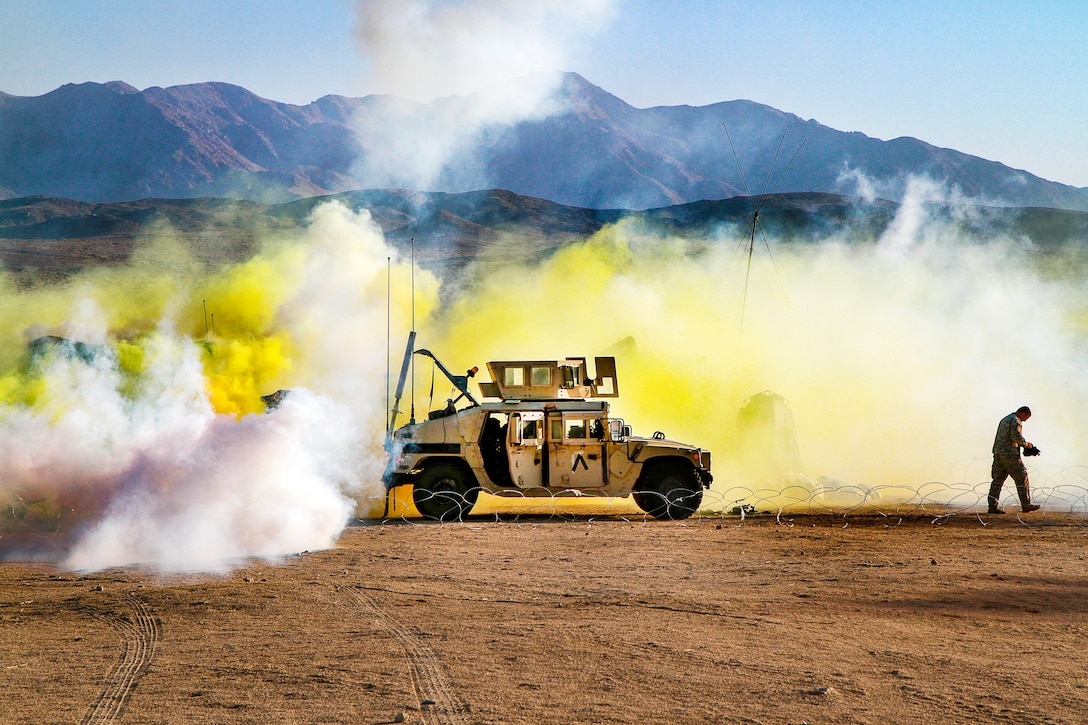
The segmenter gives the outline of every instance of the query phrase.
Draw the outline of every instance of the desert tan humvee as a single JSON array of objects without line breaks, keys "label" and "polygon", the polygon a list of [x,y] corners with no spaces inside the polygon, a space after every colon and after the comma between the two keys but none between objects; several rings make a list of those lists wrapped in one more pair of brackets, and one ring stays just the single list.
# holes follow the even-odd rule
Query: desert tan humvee
[{"label": "desert tan humvee", "polygon": [[[528,361],[501,361],[487,363],[492,381],[478,383],[484,402],[478,402],[469,391],[468,380],[478,371],[475,367],[463,376],[452,375],[428,350],[412,350],[410,341],[397,395],[399,401],[411,353],[430,357],[460,393],[443,408],[429,413],[428,420],[395,428],[397,409],[393,408],[387,444],[391,456],[384,479],[387,489],[411,483],[414,505],[425,518],[457,520],[470,512],[481,490],[497,496],[524,497],[582,496],[632,496],[641,509],[655,518],[682,519],[696,512],[711,481],[711,451],[669,440],[659,431],[649,438],[634,436],[622,419],[611,416],[607,399],[619,396],[615,358],[595,357],[595,377],[589,377],[586,358]],[[464,399],[468,407],[455,407]]]}]

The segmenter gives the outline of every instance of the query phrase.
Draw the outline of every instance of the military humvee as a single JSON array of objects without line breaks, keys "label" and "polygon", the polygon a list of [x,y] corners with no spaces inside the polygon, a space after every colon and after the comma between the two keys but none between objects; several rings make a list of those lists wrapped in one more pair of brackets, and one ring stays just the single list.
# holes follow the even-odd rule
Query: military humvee
[{"label": "military humvee", "polygon": [[[413,503],[425,518],[456,521],[470,512],[481,490],[500,497],[606,496],[633,497],[637,506],[654,518],[683,519],[698,511],[704,490],[711,485],[711,454],[708,450],[666,439],[660,431],[649,438],[634,436],[622,419],[611,416],[607,399],[619,396],[615,358],[595,357],[595,377],[589,378],[586,358],[537,361],[500,361],[487,364],[492,381],[479,383],[483,403],[475,400],[467,384],[477,367],[462,376],[452,375],[431,352],[421,349],[413,353],[429,357],[460,393],[443,408],[429,413],[428,420],[396,428],[397,406],[393,408],[387,441],[390,459],[384,478],[387,490],[411,483]],[[412,349],[410,344],[397,393],[398,406]],[[468,407],[456,408],[463,399]]]}]

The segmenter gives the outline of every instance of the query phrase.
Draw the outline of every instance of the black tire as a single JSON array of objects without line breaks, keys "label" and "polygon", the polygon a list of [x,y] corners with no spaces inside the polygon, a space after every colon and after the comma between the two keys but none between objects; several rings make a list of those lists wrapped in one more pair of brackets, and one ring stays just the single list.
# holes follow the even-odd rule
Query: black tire
[{"label": "black tire", "polygon": [[459,467],[446,463],[441,463],[430,466],[422,473],[413,485],[413,501],[420,514],[426,518],[441,521],[451,521],[462,520],[474,506],[480,489],[476,487],[470,488],[465,475]]},{"label": "black tire", "polygon": [[647,513],[651,513],[651,509],[655,506],[655,502],[660,501],[660,495],[655,491],[642,489],[634,491],[632,495],[636,506]]},{"label": "black tire", "polygon": [[679,520],[688,518],[697,511],[702,502],[703,490],[692,467],[684,463],[676,462],[659,463],[649,472],[644,486],[634,493],[635,504],[655,519]]}]

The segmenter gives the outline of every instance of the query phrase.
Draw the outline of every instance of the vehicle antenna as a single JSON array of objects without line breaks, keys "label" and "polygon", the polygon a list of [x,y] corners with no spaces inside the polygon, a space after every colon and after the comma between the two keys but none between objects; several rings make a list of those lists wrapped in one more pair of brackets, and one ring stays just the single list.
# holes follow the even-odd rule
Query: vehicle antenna
[{"label": "vehicle antenna", "polygon": [[391,357],[391,257],[387,256],[387,351],[386,360],[387,366],[385,382],[385,412],[390,410]]},{"label": "vehicle antenna", "polygon": [[[385,411],[390,412],[391,357],[391,257],[387,256],[387,353],[386,358],[387,366],[385,384]],[[391,498],[395,510],[395,497],[391,496],[391,490],[387,488],[384,502],[383,519],[388,518],[390,511]],[[392,431],[391,424],[386,437],[386,450],[390,451],[391,435]]]},{"label": "vehicle antenna", "polygon": [[206,327],[205,338],[207,338],[209,334],[208,316],[206,298],[203,301],[204,314],[205,326]]},{"label": "vehicle antenna", "polygon": [[396,422],[400,412],[400,405],[404,392],[405,384],[410,373],[412,377],[412,385],[410,391],[412,399],[410,417],[410,424],[416,424],[415,411],[414,370],[415,364],[414,355],[415,351],[414,344],[416,336],[415,325],[414,276],[414,237],[411,241],[412,287],[412,309],[411,313],[412,323],[412,328],[409,333],[401,366],[392,407],[389,411],[389,417],[386,441],[389,446],[392,441],[392,435],[396,428]]},{"label": "vehicle antenna", "polygon": [[759,220],[759,215],[769,196],[779,184],[790,166],[807,142],[807,136],[802,142],[772,185],[771,180],[783,146],[788,129],[784,129],[780,141],[768,170],[763,190],[754,202],[726,123],[723,120],[722,124],[747,197],[752,214],[751,221],[741,244],[736,251],[745,250],[747,254],[747,260],[741,307],[740,331],[742,334],[746,308],[746,304],[757,231],[761,237],[781,288],[782,283],[764,230]]},{"label": "vehicle antenna", "polygon": [[[414,342],[416,321],[415,316],[415,268],[414,237],[410,237],[410,244],[411,266],[411,337]],[[415,360],[413,355],[411,359],[411,376],[412,380],[411,391],[410,424],[416,424],[415,413]]]}]

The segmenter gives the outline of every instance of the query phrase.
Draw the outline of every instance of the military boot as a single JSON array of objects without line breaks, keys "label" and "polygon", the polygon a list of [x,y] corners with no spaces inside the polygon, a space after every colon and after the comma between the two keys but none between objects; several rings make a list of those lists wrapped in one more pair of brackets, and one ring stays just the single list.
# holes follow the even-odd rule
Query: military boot
[{"label": "military boot", "polygon": [[1042,506],[1030,503],[1030,493],[1027,483],[1022,484],[1017,484],[1017,490],[1021,505],[1022,512],[1026,513],[1040,509]]},{"label": "military boot", "polygon": [[988,507],[987,513],[992,514],[1003,514],[1006,512],[999,508],[998,501],[1003,482],[995,482],[991,482],[991,486],[987,497]]}]

